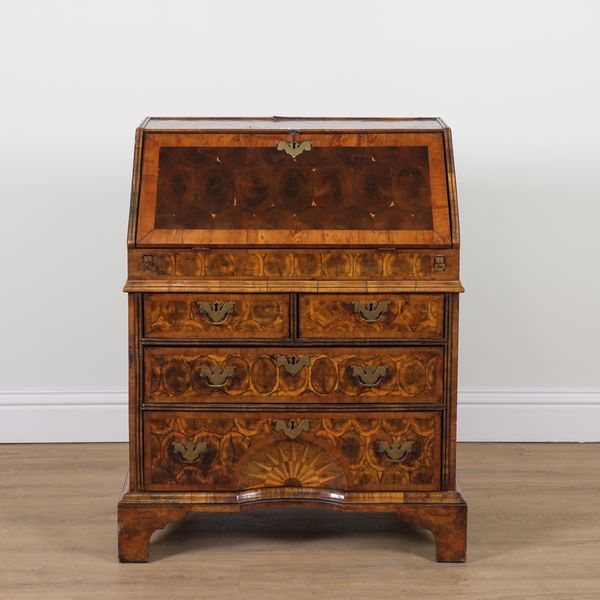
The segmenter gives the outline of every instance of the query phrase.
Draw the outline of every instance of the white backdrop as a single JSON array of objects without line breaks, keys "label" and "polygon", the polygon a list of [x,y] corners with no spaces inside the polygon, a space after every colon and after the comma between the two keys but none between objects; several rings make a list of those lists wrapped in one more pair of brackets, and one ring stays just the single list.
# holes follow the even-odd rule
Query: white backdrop
[{"label": "white backdrop", "polygon": [[462,298],[460,378],[461,439],[600,439],[600,234],[600,119],[598,15],[595,2],[307,2],[81,2],[36,2],[5,5],[1,35],[0,243],[2,268],[0,370],[0,441],[118,439],[125,437],[126,335],[126,296],[120,292],[126,273],[125,243],[134,130],[145,115],[442,116],[453,129],[462,230],[462,279],[467,291]]}]

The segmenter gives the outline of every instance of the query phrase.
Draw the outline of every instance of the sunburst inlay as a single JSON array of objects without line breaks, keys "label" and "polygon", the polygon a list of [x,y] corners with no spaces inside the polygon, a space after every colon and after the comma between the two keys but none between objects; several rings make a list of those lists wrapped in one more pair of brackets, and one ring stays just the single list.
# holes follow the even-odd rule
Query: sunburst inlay
[{"label": "sunburst inlay", "polygon": [[240,488],[244,489],[258,487],[277,487],[281,486],[298,487],[323,487],[344,489],[345,485],[345,477],[340,467],[327,452],[313,444],[294,441],[284,441],[272,445],[252,456],[250,462],[243,467],[240,474]]}]

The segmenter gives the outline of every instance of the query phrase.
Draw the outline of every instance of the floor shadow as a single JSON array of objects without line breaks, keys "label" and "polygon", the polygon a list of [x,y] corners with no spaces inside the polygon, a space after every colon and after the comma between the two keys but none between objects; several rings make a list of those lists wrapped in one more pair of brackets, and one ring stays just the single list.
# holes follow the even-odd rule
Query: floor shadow
[{"label": "floor shadow", "polygon": [[343,541],[346,550],[351,551],[354,545],[359,552],[364,548],[363,540],[368,537],[371,547],[409,551],[428,560],[435,560],[435,550],[432,536],[429,532],[400,521],[394,513],[345,513],[316,509],[284,508],[266,509],[236,513],[192,513],[183,522],[171,525],[153,535],[151,543],[151,560],[211,548],[239,548],[263,541],[282,542],[282,550],[293,549],[293,542],[319,542],[324,540]]}]

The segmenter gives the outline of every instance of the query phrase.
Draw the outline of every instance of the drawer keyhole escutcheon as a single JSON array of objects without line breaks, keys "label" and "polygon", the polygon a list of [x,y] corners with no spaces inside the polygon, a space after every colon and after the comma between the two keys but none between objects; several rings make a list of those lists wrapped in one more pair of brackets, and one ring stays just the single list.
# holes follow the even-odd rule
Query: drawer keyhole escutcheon
[{"label": "drawer keyhole escutcheon", "polygon": [[197,304],[199,313],[205,315],[207,322],[213,325],[221,325],[225,323],[230,315],[232,315],[235,311],[235,302],[231,301],[226,301],[222,303],[217,301],[212,302],[198,301]]},{"label": "drawer keyhole escutcheon", "polygon": [[359,301],[353,301],[352,303],[355,313],[359,314],[362,319],[367,322],[372,323],[379,321],[388,310],[390,302],[388,301],[384,301],[376,302],[372,301],[364,303]]},{"label": "drawer keyhole escutcheon", "polygon": [[235,366],[231,365],[227,366],[224,368],[216,364],[212,370],[208,365],[202,365],[200,369],[200,376],[206,379],[206,384],[210,387],[217,388],[221,388],[225,386],[230,378],[235,374]]},{"label": "drawer keyhole escutcheon", "polygon": [[352,375],[355,377],[359,384],[365,387],[373,387],[379,385],[386,376],[387,374],[387,366],[381,365],[374,367],[371,364],[364,367],[357,365],[353,365],[351,368]]},{"label": "drawer keyhole escutcheon", "polygon": [[208,442],[198,442],[196,445],[192,440],[188,440],[185,444],[179,441],[173,441],[171,445],[173,450],[177,454],[179,454],[183,462],[190,463],[197,461],[199,457],[207,451],[208,447]]},{"label": "drawer keyhole escutcheon", "polygon": [[397,463],[405,462],[408,458],[413,450],[415,442],[413,441],[407,441],[401,444],[395,440],[391,444],[385,441],[377,441],[377,447],[378,451],[383,454],[390,462]]},{"label": "drawer keyhole escutcheon", "polygon": [[289,155],[294,159],[302,153],[302,152],[311,150],[312,146],[312,142],[307,140],[303,141],[299,143],[296,139],[297,131],[293,130],[290,131],[291,137],[291,142],[283,141],[278,141],[276,146],[278,151],[283,151]]},{"label": "drawer keyhole escutcheon", "polygon": [[293,418],[286,423],[283,419],[277,419],[274,421],[275,427],[275,431],[282,431],[286,436],[292,440],[296,439],[303,431],[309,432],[310,426],[310,420],[304,419],[297,421]]},{"label": "drawer keyhole escutcheon", "polygon": [[290,375],[295,376],[305,367],[310,366],[310,355],[298,355],[293,354],[289,356],[278,354],[274,356],[276,367],[283,367],[286,372]]}]

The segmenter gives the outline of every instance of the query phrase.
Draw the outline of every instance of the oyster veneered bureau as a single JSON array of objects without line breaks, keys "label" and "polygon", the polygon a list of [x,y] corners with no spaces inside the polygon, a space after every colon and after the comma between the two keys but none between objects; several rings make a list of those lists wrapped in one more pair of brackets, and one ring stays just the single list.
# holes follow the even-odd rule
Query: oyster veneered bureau
[{"label": "oyster veneered bureau", "polygon": [[350,511],[389,511],[434,533],[437,561],[465,561],[467,505],[457,488],[455,468],[457,369],[459,270],[459,234],[451,132],[441,119],[325,119],[273,118],[149,118],[137,129],[128,238],[129,358],[130,471],[118,508],[120,560],[128,562],[147,562],[151,533],[196,511],[234,511],[264,507],[307,506]]}]

